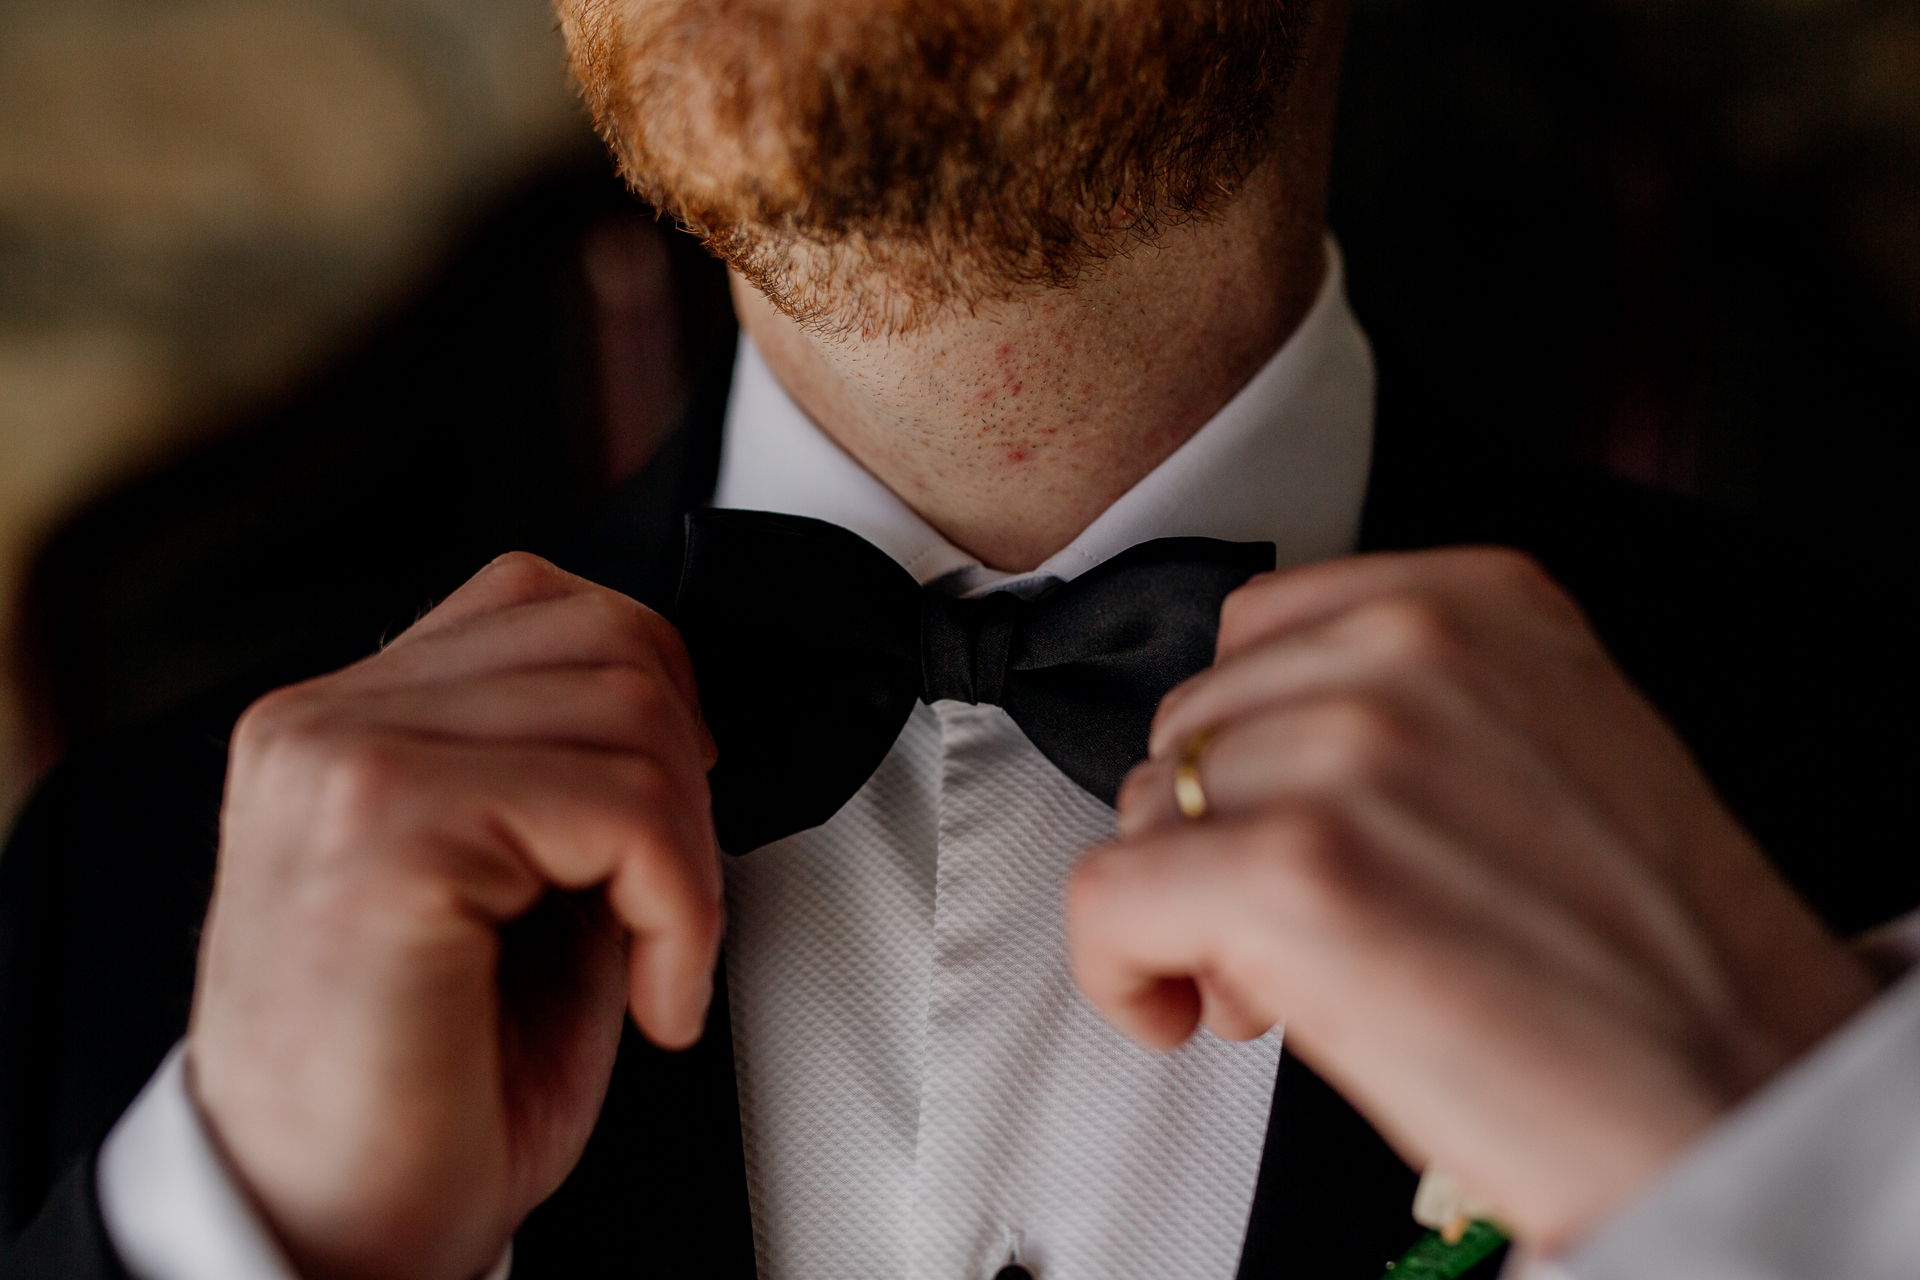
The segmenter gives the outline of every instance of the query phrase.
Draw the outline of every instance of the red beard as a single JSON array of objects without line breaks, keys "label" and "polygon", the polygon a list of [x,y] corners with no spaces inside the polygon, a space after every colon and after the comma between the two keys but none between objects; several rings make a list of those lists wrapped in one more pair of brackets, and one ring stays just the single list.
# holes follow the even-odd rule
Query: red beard
[{"label": "red beard", "polygon": [[1261,150],[1299,42],[1301,0],[564,0],[557,0],[577,76],[596,121],[638,194],[683,222],[791,316],[817,324],[902,330],[946,306],[1006,296],[1023,286],[1068,286],[1099,261],[1148,239],[1169,223],[1207,214],[1233,195]]}]

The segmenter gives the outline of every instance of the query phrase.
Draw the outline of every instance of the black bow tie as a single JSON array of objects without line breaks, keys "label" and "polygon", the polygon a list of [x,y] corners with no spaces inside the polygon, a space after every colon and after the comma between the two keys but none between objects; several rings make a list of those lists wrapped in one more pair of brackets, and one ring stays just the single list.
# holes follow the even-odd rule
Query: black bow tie
[{"label": "black bow tie", "polygon": [[1152,714],[1165,692],[1212,663],[1220,607],[1227,593],[1276,562],[1273,545],[1175,537],[1142,544],[1029,601],[1007,591],[963,600],[921,586],[888,555],[851,532],[823,521],[767,513],[710,509],[688,515],[686,556],[674,618],[692,655],[705,717],[721,752],[710,777],[720,844],[729,853],[742,853],[827,820],[873,775],[917,702],[945,699],[1000,705],[1045,756],[1088,792],[1111,804],[1128,769],[1145,757]]}]

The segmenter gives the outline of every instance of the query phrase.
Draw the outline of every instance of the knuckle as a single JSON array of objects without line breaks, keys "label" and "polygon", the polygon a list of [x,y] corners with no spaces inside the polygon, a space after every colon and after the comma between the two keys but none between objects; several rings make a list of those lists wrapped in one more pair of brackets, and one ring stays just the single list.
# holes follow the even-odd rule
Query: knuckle
[{"label": "knuckle", "polygon": [[279,688],[263,695],[250,704],[236,722],[231,739],[233,750],[240,756],[254,756],[266,752],[283,739],[309,730],[316,720],[313,682]]},{"label": "knuckle", "polygon": [[1224,599],[1221,607],[1220,628],[1223,633],[1230,629],[1237,630],[1243,628],[1258,605],[1260,598],[1256,580],[1232,590]]},{"label": "knuckle", "polygon": [[1404,596],[1379,603],[1368,611],[1363,623],[1390,664],[1402,668],[1448,670],[1456,666],[1464,655],[1467,646],[1455,623],[1435,601],[1420,597]]},{"label": "knuckle", "polygon": [[1117,887],[1113,857],[1097,850],[1080,860],[1070,873],[1066,888],[1066,910],[1069,921],[1083,923],[1103,913],[1110,904]]},{"label": "knuckle", "polygon": [[551,595],[556,584],[567,577],[564,572],[543,558],[528,552],[514,551],[499,556],[482,571],[488,578],[490,587],[509,603],[528,603]]},{"label": "knuckle", "polygon": [[682,852],[687,826],[689,798],[661,763],[647,757],[630,757],[615,765],[615,784],[620,790],[609,811],[609,817],[623,833],[621,839],[647,858]]},{"label": "knuckle", "polygon": [[1545,570],[1533,556],[1512,547],[1495,546],[1478,549],[1471,552],[1482,571],[1497,582],[1523,590],[1539,589],[1551,585],[1551,580]]},{"label": "knuckle", "polygon": [[639,659],[650,657],[653,651],[652,636],[644,606],[618,593],[604,589],[596,589],[590,595],[587,610],[589,616],[587,625],[596,633],[612,641],[620,652]]},{"label": "knuckle", "polygon": [[230,803],[264,799],[270,809],[283,808],[288,797],[324,795],[324,780],[333,757],[345,735],[324,702],[302,685],[273,692],[252,704],[236,724],[230,744]]},{"label": "knuckle", "polygon": [[1355,838],[1350,826],[1331,808],[1307,808],[1257,824],[1242,856],[1252,863],[1245,881],[1272,911],[1331,922],[1350,918],[1359,913],[1373,895],[1373,878],[1365,844]]},{"label": "knuckle", "polygon": [[600,670],[593,678],[595,698],[625,720],[636,723],[655,723],[668,714],[670,707],[670,694],[658,676],[633,667],[611,667]]},{"label": "knuckle", "polygon": [[388,825],[396,808],[416,785],[403,751],[377,739],[363,739],[355,742],[330,746],[315,744],[308,754],[319,757],[310,763],[315,779],[319,843],[324,848],[342,850],[358,845],[365,836]]},{"label": "knuckle", "polygon": [[1569,596],[1535,557],[1520,550],[1506,547],[1489,547],[1471,552],[1477,568],[1490,582],[1494,591],[1514,597],[1538,611],[1555,616],[1577,616],[1578,610]]},{"label": "knuckle", "polygon": [[1334,704],[1324,712],[1323,743],[1335,781],[1380,787],[1398,777],[1417,747],[1413,734],[1398,713],[1381,699],[1365,696],[1348,698]]},{"label": "knuckle", "polygon": [[230,750],[237,766],[262,756],[278,737],[286,714],[284,704],[275,694],[270,694],[249,705],[236,722],[230,740]]},{"label": "knuckle", "polygon": [[674,790],[665,768],[657,761],[648,756],[632,755],[623,757],[614,763],[615,781],[629,807],[629,813],[637,819],[652,819],[663,813],[674,798]]},{"label": "knuckle", "polygon": [[1152,762],[1143,762],[1131,768],[1122,782],[1116,798],[1116,811],[1124,813],[1146,808],[1152,800],[1159,771]]},{"label": "knuckle", "polygon": [[1222,638],[1240,640],[1252,635],[1259,629],[1277,588],[1284,576],[1281,572],[1269,572],[1257,575],[1228,594],[1222,603],[1219,633]]}]

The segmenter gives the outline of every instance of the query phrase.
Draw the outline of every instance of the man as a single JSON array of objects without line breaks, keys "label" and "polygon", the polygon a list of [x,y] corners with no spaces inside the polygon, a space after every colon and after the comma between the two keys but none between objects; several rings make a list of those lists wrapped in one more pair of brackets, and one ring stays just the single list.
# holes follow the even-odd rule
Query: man
[{"label": "man", "polygon": [[[1410,1239],[1412,1177],[1301,1061],[1348,1096],[1411,1164],[1445,1169],[1532,1251],[1607,1272],[1691,1198],[1684,1168],[1660,1200],[1625,1210],[1720,1122],[1876,999],[1876,975],[1787,889],[1560,585],[1511,550],[1381,550],[1496,539],[1542,556],[1655,686],[1712,687],[1695,635],[1738,637],[1741,615],[1686,612],[1713,561],[1672,517],[1579,487],[1525,493],[1395,432],[1391,384],[1376,398],[1371,348],[1348,312],[1321,207],[1343,15],[1337,4],[897,5],[575,3],[560,10],[587,98],[634,185],[728,259],[743,339],[718,434],[689,423],[655,460],[650,499],[692,519],[684,542],[610,550],[685,565],[672,618],[529,555],[497,560],[377,655],[257,701],[235,730],[190,1032],[98,1152],[69,1176],[7,1258],[18,1274],[531,1276],[681,1267],[781,1275],[1380,1275]],[[1702,1151],[1723,1165],[1788,1141],[1815,1099],[1872,1087],[1914,1023],[1911,986],[1883,1001]],[[1870,1199],[1855,1272],[1874,1275],[1902,1229]],[[43,815],[24,856],[54,844]]]}]

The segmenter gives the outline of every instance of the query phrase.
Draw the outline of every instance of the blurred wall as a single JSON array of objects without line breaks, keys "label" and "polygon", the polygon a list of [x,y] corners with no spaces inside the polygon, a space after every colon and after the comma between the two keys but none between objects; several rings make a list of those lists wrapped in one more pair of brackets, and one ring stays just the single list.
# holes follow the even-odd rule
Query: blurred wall
[{"label": "blurred wall", "polygon": [[1335,173],[1334,220],[1354,264],[1353,278],[1433,367],[1449,372],[1487,413],[1524,433],[1562,432],[1556,447],[1635,479],[1790,524],[1877,543],[1900,534],[1889,508],[1911,483],[1920,337],[1920,2],[1900,0],[1356,0]]},{"label": "blurred wall", "polygon": [[[117,474],[178,443],[182,434],[290,378],[413,279],[470,210],[558,151],[594,146],[565,78],[563,51],[546,0],[60,0],[60,4],[0,3],[0,604],[10,598],[27,550],[62,512]],[[0,819],[22,788],[12,698],[0,687]]]}]

